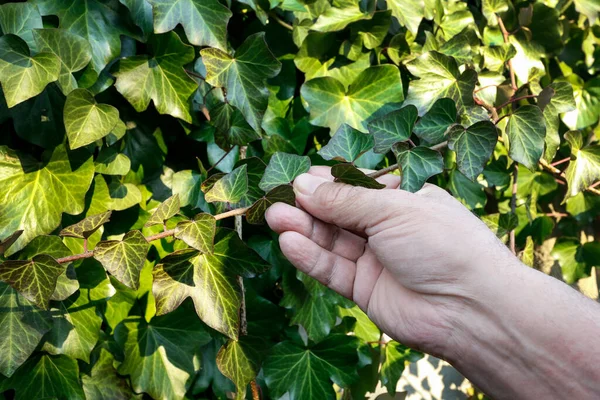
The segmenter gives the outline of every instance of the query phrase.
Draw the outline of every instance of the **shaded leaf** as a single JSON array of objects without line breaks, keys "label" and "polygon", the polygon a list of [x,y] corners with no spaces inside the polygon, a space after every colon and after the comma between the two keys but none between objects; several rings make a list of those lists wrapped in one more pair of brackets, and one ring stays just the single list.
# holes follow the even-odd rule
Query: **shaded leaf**
[{"label": "shaded leaf", "polygon": [[441,173],[443,170],[443,160],[440,153],[425,147],[420,146],[410,149],[408,145],[400,143],[393,147],[401,172],[401,180],[400,189],[411,192],[415,192],[421,189],[427,179],[434,175]]},{"label": "shaded leaf", "polygon": [[4,4],[0,6],[0,30],[5,34],[13,34],[22,38],[33,51],[44,51],[36,48],[36,44],[32,35],[35,29],[43,27],[41,15],[35,6],[30,3],[15,3]]},{"label": "shaded leaf", "polygon": [[4,255],[4,254],[11,245],[23,234],[23,230],[17,230],[12,234],[5,238],[0,241],[0,255]]},{"label": "shaded leaf", "polygon": [[409,139],[418,116],[417,107],[410,105],[401,109],[369,122],[368,127],[369,133],[373,134],[374,142],[374,151],[383,154],[387,153],[395,143],[403,142]]},{"label": "shaded leaf", "polygon": [[338,164],[332,167],[331,173],[335,178],[335,182],[340,182],[354,186],[358,186],[373,189],[380,189],[385,188],[385,185],[378,182],[373,178],[368,176],[351,164]]},{"label": "shaded leaf", "polygon": [[293,181],[298,176],[309,171],[311,165],[309,157],[301,156],[279,152],[277,152],[272,156],[261,180],[259,184],[260,189],[266,192],[278,186],[287,184]]},{"label": "shaded leaf", "polygon": [[452,150],[456,152],[456,160],[458,169],[468,178],[474,181],[483,170],[485,165],[490,158],[498,140],[498,135],[496,127],[491,121],[482,121],[474,124],[466,129],[459,125],[454,126],[448,134],[449,138],[448,146]]},{"label": "shaded leaf", "polygon": [[422,140],[429,144],[434,145],[440,143],[446,139],[445,136],[446,132],[450,126],[457,122],[457,113],[456,106],[453,100],[448,98],[441,98],[436,101],[431,108],[417,123],[414,128],[414,133]]},{"label": "shaded leaf", "polygon": [[265,221],[265,213],[268,208],[275,203],[282,202],[294,206],[295,204],[295,196],[294,191],[291,185],[283,185],[276,187],[270,191],[264,196],[256,201],[249,209],[246,214],[247,222],[251,224],[263,224]]},{"label": "shaded leaf", "polygon": [[122,378],[117,375],[117,372],[113,365],[115,362],[114,356],[105,348],[99,348],[100,355],[94,364],[89,374],[83,374],[81,377],[83,389],[85,394],[86,400],[128,400],[133,397],[133,393],[127,382]]},{"label": "shaded leaf", "polygon": [[317,153],[326,160],[337,160],[347,162],[353,162],[361,155],[373,147],[373,137],[365,134],[345,124],[343,124],[328,142],[327,145],[323,146]]},{"label": "shaded leaf", "polygon": [[211,119],[211,123],[216,127],[215,140],[220,147],[227,149],[234,145],[244,146],[253,141],[261,138],[261,136],[248,124],[239,110],[228,103],[222,103],[210,111]]},{"label": "shaded leaf", "polygon": [[233,381],[237,388],[236,399],[246,399],[246,387],[258,374],[260,368],[258,351],[252,342],[245,338],[238,341],[228,340],[219,351],[216,358],[217,365],[221,373]]},{"label": "shaded leaf", "polygon": [[65,228],[60,232],[60,236],[67,236],[84,239],[89,237],[99,228],[110,220],[111,210],[103,213],[87,217],[81,221],[75,224]]},{"label": "shaded leaf", "polygon": [[173,195],[159,205],[154,212],[146,222],[144,226],[149,227],[157,224],[162,225],[166,221],[177,214],[180,210],[180,200],[178,194]]},{"label": "shaded leaf", "polygon": [[397,384],[406,367],[406,364],[410,362],[415,362],[424,357],[423,354],[404,346],[399,343],[394,341],[389,341],[384,348],[384,358],[381,365],[381,382],[386,388],[388,392],[393,395],[396,391]]}]

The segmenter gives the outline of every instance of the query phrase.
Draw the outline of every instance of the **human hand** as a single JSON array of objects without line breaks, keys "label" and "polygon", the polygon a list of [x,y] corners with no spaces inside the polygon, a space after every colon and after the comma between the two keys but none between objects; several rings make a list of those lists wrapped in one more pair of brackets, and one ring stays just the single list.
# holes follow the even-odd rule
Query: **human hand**
[{"label": "human hand", "polygon": [[328,167],[313,167],[309,172],[298,177],[294,183],[298,204],[302,209],[276,203],[267,212],[267,220],[272,229],[281,234],[280,243],[283,253],[298,268],[339,293],[356,302],[383,331],[404,344],[443,358],[452,358],[450,352],[456,349],[455,336],[467,310],[478,297],[482,281],[493,275],[494,266],[513,257],[507,249],[481,221],[445,191],[433,185],[427,185],[416,194],[398,190],[399,177],[389,174],[378,179],[388,187],[381,190],[372,190],[335,183]]}]

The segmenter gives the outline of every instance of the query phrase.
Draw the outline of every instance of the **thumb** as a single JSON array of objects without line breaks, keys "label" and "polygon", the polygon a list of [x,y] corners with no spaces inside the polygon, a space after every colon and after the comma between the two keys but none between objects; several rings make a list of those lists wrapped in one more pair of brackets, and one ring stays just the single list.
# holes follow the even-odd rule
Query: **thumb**
[{"label": "thumb", "polygon": [[401,190],[385,189],[380,190],[363,188],[340,183],[334,183],[329,180],[309,174],[302,174],[296,178],[293,185],[296,193],[296,201],[303,209],[315,217],[323,221],[357,233],[369,235],[375,234],[370,229],[393,216],[405,205],[409,204],[414,196],[410,193]]}]

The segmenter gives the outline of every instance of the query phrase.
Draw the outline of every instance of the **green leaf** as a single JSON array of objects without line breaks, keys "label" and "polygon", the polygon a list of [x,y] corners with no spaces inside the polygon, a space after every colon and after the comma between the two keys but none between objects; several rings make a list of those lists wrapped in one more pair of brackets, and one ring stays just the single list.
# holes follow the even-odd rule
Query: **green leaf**
[{"label": "green leaf", "polygon": [[41,308],[46,309],[48,308],[50,298],[55,290],[57,279],[64,272],[66,267],[58,263],[53,257],[46,255],[38,255],[27,261],[15,260],[4,261],[0,266],[0,280],[10,285],[28,300],[32,302]]},{"label": "green leaf", "polygon": [[531,236],[528,236],[526,240],[526,244],[524,249],[522,251],[519,256],[519,259],[526,265],[530,267],[534,267],[535,260],[534,251],[534,244],[533,240]]},{"label": "green leaf", "polygon": [[140,273],[145,261],[149,245],[145,238],[140,231],[133,230],[127,233],[122,240],[117,240],[103,241],[97,244],[94,250],[94,258],[100,262],[106,270],[118,279],[123,284],[133,289],[137,290],[139,286]]},{"label": "green leaf", "polygon": [[239,110],[228,103],[222,103],[210,111],[211,119],[211,123],[216,127],[215,140],[220,147],[227,149],[234,145],[244,146],[255,140],[261,139],[261,136],[248,124]]},{"label": "green leaf", "polygon": [[26,42],[30,49],[39,51],[43,51],[35,47],[36,44],[32,34],[34,29],[43,28],[41,15],[35,6],[30,3],[8,3],[0,6],[0,29],[3,34],[13,34],[18,36]]},{"label": "green leaf", "polygon": [[182,207],[189,206],[193,209],[200,209],[204,211],[210,211],[208,204],[205,200],[201,187],[204,177],[196,172],[189,170],[183,170],[185,171],[180,171],[174,174],[172,182],[173,184],[172,192],[180,197],[180,204]]},{"label": "green leaf", "polygon": [[374,49],[382,44],[389,30],[392,20],[391,15],[391,11],[380,11],[374,13],[372,19],[353,24],[351,27],[351,32],[357,32],[362,38],[364,46],[368,49]]},{"label": "green leaf", "polygon": [[573,92],[576,108],[566,113],[562,116],[562,120],[569,129],[574,130],[581,129],[596,123],[600,115],[600,78],[595,78],[584,82],[581,78],[571,75],[568,80],[573,86]]},{"label": "green leaf", "polygon": [[245,399],[247,386],[258,374],[260,367],[258,362],[259,356],[258,351],[251,342],[242,338],[240,341],[228,340],[219,351],[216,358],[216,362],[219,369],[223,375],[227,377],[233,381],[237,388],[236,399]]},{"label": "green leaf", "polygon": [[288,204],[294,206],[295,204],[295,195],[292,186],[288,185],[282,185],[277,187],[276,187],[270,191],[264,196],[255,202],[249,209],[246,214],[247,222],[251,224],[263,224],[265,221],[265,211],[272,205],[279,202]]},{"label": "green leaf", "polygon": [[140,55],[123,58],[113,70],[113,74],[117,77],[116,88],[132,105],[139,112],[146,110],[152,100],[159,113],[168,114],[185,121],[191,124],[190,105],[188,100],[197,88],[197,84],[185,71],[183,66],[195,60],[193,47],[184,44],[173,31],[165,34],[152,36],[148,43],[154,57]]},{"label": "green leaf", "polygon": [[500,72],[504,71],[505,65],[509,60],[516,56],[517,53],[514,46],[511,44],[503,44],[499,46],[484,47],[483,51],[484,59],[484,65],[491,71],[496,71]]},{"label": "green leaf", "polygon": [[498,140],[498,133],[495,125],[490,121],[482,121],[476,123],[465,130],[462,126],[457,125],[450,130],[449,135],[449,148],[456,152],[456,160],[458,169],[468,178],[474,181],[482,172],[485,166],[492,154]]},{"label": "green leaf", "polygon": [[[59,27],[83,38],[91,45],[92,55],[90,77],[89,79],[95,81],[100,72],[113,60],[119,57],[121,50],[121,35],[131,35],[126,28],[125,17],[124,13],[120,13],[104,2],[96,0],[86,0],[73,3],[71,0],[30,0],[30,4],[36,4],[42,16],[57,15],[59,22]],[[84,87],[91,86],[92,82]]]},{"label": "green leaf", "polygon": [[272,396],[280,399],[287,393],[290,399],[298,400],[327,399],[336,399],[331,381],[342,387],[348,386],[359,378],[356,372],[357,355],[356,351],[357,339],[353,337],[344,335],[332,335],[314,347],[304,348],[290,342],[283,342],[274,346],[264,364],[263,368],[266,383]]},{"label": "green leaf", "polygon": [[341,125],[345,123],[362,132],[368,133],[367,124],[371,119],[397,108],[398,104],[404,99],[400,74],[398,68],[392,65],[382,65],[368,68],[361,72],[352,83],[347,90],[339,80],[331,77],[315,78],[303,84],[301,91],[303,99],[307,102],[310,112],[310,122],[314,125],[328,127],[335,133]]},{"label": "green leaf", "polygon": [[118,367],[118,374],[130,376],[133,390],[139,393],[144,392],[154,398],[169,399],[183,398],[190,385],[191,379],[195,373],[194,362],[194,356],[200,347],[210,341],[210,336],[200,321],[191,314],[188,307],[183,307],[165,316],[155,317],[148,323],[142,318],[131,318],[126,320],[115,329],[115,340],[124,353],[124,360]]},{"label": "green leaf", "polygon": [[216,220],[211,214],[202,213],[197,215],[191,220],[183,221],[177,224],[175,231],[175,237],[182,240],[190,246],[204,253],[212,253],[214,248],[214,239],[216,232]]},{"label": "green leaf", "polygon": [[318,18],[311,28],[313,30],[321,32],[330,32],[343,30],[348,24],[365,19],[370,19],[372,14],[362,11],[358,3],[354,2],[343,2],[340,7],[332,7],[328,9],[322,14]]},{"label": "green leaf", "polygon": [[543,158],[549,163],[553,160],[560,145],[561,139],[559,133],[559,120],[560,114],[570,112],[576,109],[572,86],[566,82],[554,82],[542,90],[538,98],[538,106],[542,108],[546,126],[546,136],[545,140],[546,146]]},{"label": "green leaf", "polygon": [[61,230],[60,235],[84,239],[89,237],[99,228],[110,220],[111,210],[103,213],[87,217],[81,221],[73,225],[67,227]]},{"label": "green leaf", "polygon": [[592,265],[588,265],[583,258],[583,253],[581,244],[579,240],[568,238],[561,238],[556,243],[551,253],[555,260],[557,260],[561,268],[564,281],[569,284],[573,284],[578,280],[586,277],[590,275]]},{"label": "green leaf", "polygon": [[575,131],[566,133],[566,138],[571,146],[571,155],[575,158],[571,160],[565,172],[566,179],[569,187],[567,198],[574,196],[586,189],[600,179],[600,145],[595,145],[583,146],[583,140],[579,131]]},{"label": "green leaf", "polygon": [[114,107],[107,104],[98,104],[92,94],[88,91],[84,89],[74,89],[68,96],[65,104],[64,113],[64,118],[65,126],[70,148],[75,149],[90,144],[112,132],[119,120],[119,111]]},{"label": "green leaf", "polygon": [[144,226],[147,227],[164,224],[167,220],[176,215],[180,210],[180,198],[178,194],[173,195],[159,205],[151,216],[147,221]]},{"label": "green leaf", "polygon": [[455,198],[456,198],[472,210],[484,207],[486,203],[487,199],[483,186],[477,182],[474,182],[470,180],[458,170],[453,170],[450,174],[450,181],[448,185],[448,188]]},{"label": "green leaf", "polygon": [[398,161],[400,167],[402,180],[399,188],[411,192],[416,192],[422,188],[427,179],[443,171],[443,162],[442,155],[438,152],[425,147],[419,146],[412,149],[406,144],[400,143],[392,147]]},{"label": "green leaf", "polygon": [[99,339],[102,319],[97,313],[94,305],[89,298],[89,289],[81,289],[78,294],[66,300],[53,305],[51,312],[53,315],[53,326],[49,333],[45,336],[45,342],[42,349],[53,355],[63,354],[73,358],[79,359],[89,363],[90,359],[90,354]]},{"label": "green leaf", "polygon": [[507,0],[482,0],[482,13],[486,18],[490,26],[498,26],[498,14],[503,14],[509,10],[509,4]]},{"label": "green leaf", "polygon": [[356,304],[351,308],[338,307],[338,315],[342,318],[351,318],[356,321],[352,333],[364,342],[376,342],[380,341],[381,333],[379,329],[369,318],[366,313],[361,310]]},{"label": "green leaf", "polygon": [[278,186],[287,184],[293,181],[298,176],[309,171],[311,165],[309,157],[301,156],[279,152],[276,152],[271,158],[263,176],[259,184],[260,189],[266,192],[271,190]]},{"label": "green leaf", "polygon": [[153,292],[156,299],[157,315],[166,314],[177,308],[186,298],[191,297],[193,301],[198,315],[206,324],[233,339],[237,339],[239,332],[239,312],[242,296],[237,275],[251,276],[264,270],[265,266],[263,261],[239,239],[236,232],[220,228],[217,233],[213,252],[204,254],[192,249],[179,250],[167,256],[153,270],[154,281]]},{"label": "green leaf", "polygon": [[217,49],[201,49],[201,55],[207,71],[206,81],[213,86],[225,88],[227,92],[227,98],[231,104],[240,110],[248,122],[257,132],[261,131],[261,123],[268,104],[269,92],[265,83],[265,79],[275,77],[281,71],[281,64],[270,51],[265,41],[264,33],[257,33],[248,37],[236,51],[234,56]]},{"label": "green leaf", "polygon": [[248,184],[247,165],[244,164],[218,180],[205,194],[205,198],[207,202],[216,202],[218,201],[222,202],[235,203],[239,202],[248,190]]},{"label": "green leaf", "polygon": [[387,389],[388,393],[392,395],[396,393],[397,384],[401,376],[405,369],[408,362],[415,362],[424,357],[423,354],[404,346],[399,343],[394,341],[389,341],[384,348],[384,359],[381,365],[381,382]]},{"label": "green leaf", "polygon": [[5,238],[0,241],[0,256],[4,255],[4,254],[13,243],[23,234],[23,230],[19,230],[17,231]]},{"label": "green leaf", "polygon": [[600,11],[600,5],[594,0],[574,0],[576,10],[587,17],[590,21],[593,25],[597,18]]},{"label": "green leaf", "polygon": [[414,133],[422,140],[429,144],[434,145],[443,142],[446,138],[445,136],[448,129],[452,124],[456,123],[457,117],[457,111],[456,106],[453,100],[448,98],[441,98],[436,101],[431,108],[417,123],[414,128]]},{"label": "green leaf", "polygon": [[342,164],[338,164],[332,167],[331,173],[335,178],[335,182],[340,182],[354,186],[358,186],[373,189],[380,189],[385,188],[385,185],[378,182],[373,178],[368,176],[351,164],[344,163]]},{"label": "green leaf", "polygon": [[496,213],[498,214],[493,214],[485,215],[481,217],[482,221],[486,224],[489,229],[496,234],[496,236],[504,242],[508,239],[508,235],[510,231],[518,227],[519,223],[518,217],[515,213],[502,214]]},{"label": "green leaf", "polygon": [[143,34],[144,39],[147,39],[153,32],[153,20],[152,5],[146,0],[118,0],[123,4],[129,9],[131,17],[136,25],[140,28]]},{"label": "green leaf", "polygon": [[103,147],[95,160],[95,169],[96,173],[107,175],[125,175],[131,170],[131,162],[127,155],[121,153],[114,147]]},{"label": "green leaf", "polygon": [[67,95],[79,86],[73,74],[85,68],[91,60],[92,56],[90,44],[83,38],[68,31],[60,29],[34,29],[33,36],[37,45],[38,51],[52,53],[56,55],[60,60],[60,73],[58,79],[58,84],[63,94]]},{"label": "green leaf", "polygon": [[388,0],[387,5],[392,11],[393,16],[397,18],[401,25],[405,26],[410,32],[416,36],[420,23],[423,18],[425,11],[425,2],[421,0]]},{"label": "green leaf", "polygon": [[41,93],[48,84],[57,80],[59,76],[60,68],[60,61],[57,56],[51,53],[44,52],[31,56],[27,43],[17,36],[9,34],[0,37],[0,81],[6,102],[7,106],[10,108]]},{"label": "green leaf", "polygon": [[405,105],[412,104],[418,108],[420,116],[426,114],[437,100],[445,97],[454,100],[459,111],[473,103],[473,93],[477,80],[477,73],[470,68],[460,73],[457,62],[453,58],[431,50],[406,65],[411,74],[421,79],[410,82]]},{"label": "green leaf", "polygon": [[522,164],[531,170],[535,170],[544,150],[544,141],[546,132],[545,121],[541,110],[537,106],[531,105],[526,105],[519,108],[508,117],[508,122],[506,126],[506,133],[509,139],[509,156],[514,160]]},{"label": "green leaf", "polygon": [[226,38],[228,22],[232,15],[230,11],[217,0],[148,0],[152,6],[154,21],[154,33],[160,34],[174,30],[178,23],[182,25],[188,40],[192,45],[215,47],[223,50],[227,50],[227,42]]},{"label": "green leaf", "polygon": [[327,145],[323,146],[317,153],[326,160],[337,160],[347,162],[353,162],[361,155],[373,147],[373,137],[365,134],[345,124],[343,124],[328,142]]},{"label": "green leaf", "polygon": [[106,348],[99,348],[100,355],[94,364],[89,374],[83,374],[81,377],[83,389],[85,394],[86,400],[128,400],[133,397],[133,393],[127,382],[122,378],[118,376],[114,366],[115,360],[114,356]]},{"label": "green leaf", "polygon": [[31,302],[22,296],[8,284],[0,282],[0,335],[3,339],[0,343],[0,351],[2,355],[0,359],[0,374],[10,378],[16,369],[30,357],[45,333],[49,331],[52,325],[48,313],[39,309]]},{"label": "green leaf", "polygon": [[79,382],[79,369],[76,360],[70,358],[65,356],[51,356],[40,353],[34,357],[31,358],[22,366],[16,372],[13,376],[3,383],[3,387],[7,389],[15,389],[16,393],[15,400],[46,399],[57,398],[55,399],[85,400],[85,396],[83,391]]},{"label": "green leaf", "polygon": [[409,105],[401,109],[374,120],[368,123],[368,130],[373,135],[374,141],[374,151],[383,154],[387,153],[395,143],[403,142],[409,139],[418,116],[418,111],[415,106]]},{"label": "green leaf", "polygon": [[[84,210],[84,197],[90,185],[94,171],[92,160],[88,158],[69,157],[63,145],[58,147],[53,152],[49,162],[42,166],[35,160],[27,155],[16,152],[4,146],[0,146],[0,163],[2,170],[0,177],[0,198],[12,200],[0,203],[0,238],[17,230],[24,230],[23,234],[6,253],[7,257],[19,250],[36,236],[48,233],[55,229],[60,223],[62,213],[79,214]],[[78,161],[71,164],[70,159]]]}]

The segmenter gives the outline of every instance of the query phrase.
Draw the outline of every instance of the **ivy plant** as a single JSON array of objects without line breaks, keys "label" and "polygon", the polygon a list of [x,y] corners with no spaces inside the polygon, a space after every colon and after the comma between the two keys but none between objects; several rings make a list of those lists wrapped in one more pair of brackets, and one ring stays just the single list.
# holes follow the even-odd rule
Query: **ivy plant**
[{"label": "ivy plant", "polygon": [[405,367],[423,355],[385,337],[356,305],[294,269],[279,250],[277,237],[264,223],[264,212],[277,201],[295,205],[292,181],[315,165],[329,165],[336,181],[382,191],[376,177],[393,172],[401,177],[400,190],[419,191],[427,181],[446,189],[483,220],[527,264],[534,268],[556,261],[566,282],[575,283],[600,265],[600,147],[598,136],[600,109],[600,25],[596,0],[426,0],[30,0],[0,4],[0,398],[117,399],[307,399],[362,398],[379,385],[393,394]]}]

